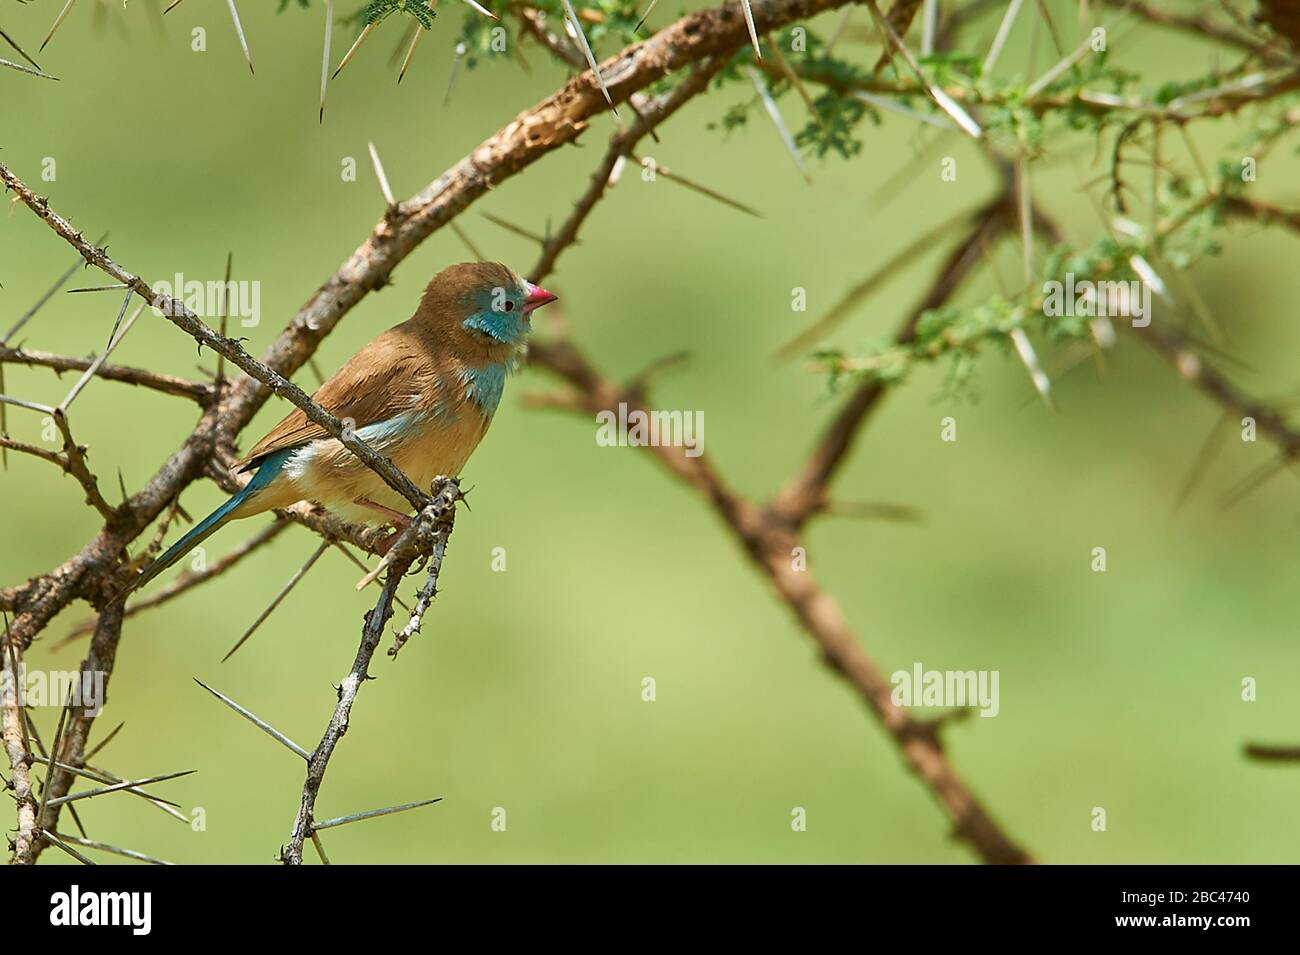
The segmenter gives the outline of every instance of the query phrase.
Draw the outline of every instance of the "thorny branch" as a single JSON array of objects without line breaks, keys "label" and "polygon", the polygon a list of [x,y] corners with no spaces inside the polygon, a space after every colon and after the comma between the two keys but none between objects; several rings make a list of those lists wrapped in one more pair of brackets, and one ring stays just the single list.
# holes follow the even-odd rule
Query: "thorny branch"
[{"label": "thorny branch", "polygon": [[391,616],[397,589],[414,561],[421,556],[427,558],[426,571],[435,590],[446,545],[453,528],[456,503],[461,497],[459,481],[440,477],[434,481],[434,496],[399,536],[376,572],[385,571],[384,583],[375,607],[366,614],[360,644],[351,669],[338,689],[338,700],[322,739],[309,758],[300,804],[288,843],[281,851],[280,860],[289,865],[301,865],[305,840],[314,836],[314,812],[316,799],[334,749],[348,728],[351,710],[361,686],[369,677],[369,666]]},{"label": "thorny branch", "polygon": [[[224,384],[184,442],[143,488],[105,515],[105,526],[84,548],[53,570],[20,585],[0,589],[0,609],[15,613],[8,635],[22,650],[72,601],[85,598],[102,615],[85,666],[97,664],[108,684],[120,632],[120,614],[109,607],[132,572],[122,561],[127,547],[195,480],[214,473],[214,464],[228,459],[236,437],[273,391],[292,400],[411,499],[409,482],[354,437],[343,435],[340,425],[287,380],[311,355],[347,312],[367,294],[386,285],[393,269],[419,244],[488,191],[585,131],[590,118],[606,109],[601,86],[588,70],[569,80],[561,90],[521,114],[413,198],[388,206],[371,235],[304,305],[258,360],[251,357],[234,341],[210,329],[182,305],[155,293],[142,279],[122,268],[57,214],[6,167],[0,166],[4,184],[89,262],[162,310],[174,324],[248,373],[249,377]],[[746,24],[736,4],[694,12],[600,65],[606,91],[617,104],[670,72],[714,56],[723,61],[748,41]],[[771,0],[755,12],[760,29],[767,30],[842,5],[845,0]],[[351,541],[369,549],[376,537],[302,505],[285,513],[325,533],[343,532]],[[59,761],[77,767],[93,717],[83,712]],[[104,616],[116,617],[116,625],[102,626]]]},{"label": "thorny branch", "polygon": [[12,792],[16,803],[17,831],[11,842],[12,860],[20,864],[33,862],[35,858],[37,835],[37,802],[31,785],[30,768],[34,760],[27,731],[21,696],[18,692],[19,676],[22,666],[22,654],[16,643],[6,638],[0,648],[3,652],[7,689],[0,693],[0,729],[10,769],[10,778],[7,786]]},{"label": "thorny branch", "polygon": [[[195,481],[209,476],[228,491],[241,484],[230,472],[236,438],[272,392],[287,398],[343,442],[411,501],[419,516],[375,573],[385,572],[379,600],[367,617],[358,652],[325,735],[311,755],[297,818],[281,859],[298,864],[308,837],[325,858],[313,817],[317,792],[392,609],[396,587],[413,562],[423,555],[428,575],[409,623],[396,637],[393,654],[417,628],[435,590],[458,492],[450,481],[429,497],[289,381],[346,313],[368,293],[386,286],[394,269],[421,243],[489,191],[555,149],[577,139],[606,107],[604,92],[577,48],[545,27],[537,10],[519,3],[512,8],[526,32],[579,72],[553,95],[526,110],[418,194],[388,207],[370,235],[305,304],[259,359],[113,261],[0,164],[4,185],[85,259],[162,312],[186,333],[241,368],[250,377],[207,384],[128,367],[2,346],[0,362],[83,372],[194,401],[203,412],[196,427],[145,486],[115,507],[105,501],[63,414],[55,415],[65,446],[57,453],[0,436],[0,447],[52,462],[77,478],[105,525],[82,550],[48,573],[0,591],[0,609],[15,614],[5,636],[9,666],[16,666],[34,638],[71,602],[83,598],[98,612],[83,671],[112,675],[124,613],[111,599],[132,574],[125,551]],[[850,394],[801,469],[764,505],[732,491],[709,461],[667,446],[647,450],[704,496],[817,645],[824,658],[860,695],[900,748],[907,765],[929,786],[962,837],[987,862],[1024,862],[1030,857],[1000,829],[953,770],[941,746],[938,721],[917,720],[893,704],[883,672],[862,648],[837,605],[809,572],[792,570],[790,554],[810,518],[830,508],[829,487],[888,385],[868,379]],[[532,278],[540,282],[568,247],[637,143],[705,87],[750,37],[738,4],[731,3],[689,15],[601,64],[600,71],[612,102],[631,104],[636,119],[613,135],[592,180],[558,233],[546,238]],[[20,704],[0,700],[0,722],[19,816],[12,861],[31,864],[48,843],[80,857],[72,845],[143,855],[58,833],[58,814],[75,776],[83,773],[94,713],[72,706],[48,760],[49,776],[38,800],[28,771],[36,762]],[[644,410],[647,381],[617,385],[604,378],[569,340],[535,346],[532,360],[566,381],[572,391],[551,403],[594,413],[625,403]],[[1180,333],[1147,330],[1142,337],[1173,361],[1180,372],[1227,408],[1254,416],[1290,460],[1300,446],[1300,438],[1282,415],[1243,394],[1200,360]],[[929,292],[898,330],[896,343],[908,343],[922,314],[948,301],[990,241],[1015,227],[1015,200],[1008,187],[976,215],[967,235],[944,263]],[[1092,111],[1125,111],[1180,123],[1203,116],[1217,116],[1297,88],[1300,70],[1212,98],[1192,113],[1114,97],[1061,98],[1038,90],[1025,103],[1034,112],[1076,105]],[[206,574],[183,578],[125,612],[126,617],[211,579],[293,520],[328,538],[373,550],[378,533],[341,522],[309,504],[279,513],[275,525]],[[1296,61],[1284,51],[1207,19],[1167,15],[1150,4],[1129,5],[1139,17],[1196,32],[1244,49],[1265,64],[1291,66]],[[751,4],[759,35],[844,5],[846,0],[772,0]],[[1296,228],[1300,214],[1235,196],[1227,201],[1235,214]],[[806,79],[849,94],[834,76],[762,62],[773,78]],[[871,80],[857,89],[905,98],[921,91],[919,83]],[[691,75],[670,92],[651,99],[638,91],[671,72],[688,68]],[[1005,105],[974,90],[950,88],[947,95],[972,107]],[[940,47],[962,19],[966,10],[946,11],[939,28]],[[332,820],[330,824],[406,808],[411,805]],[[1260,759],[1291,749],[1258,747]]]}]

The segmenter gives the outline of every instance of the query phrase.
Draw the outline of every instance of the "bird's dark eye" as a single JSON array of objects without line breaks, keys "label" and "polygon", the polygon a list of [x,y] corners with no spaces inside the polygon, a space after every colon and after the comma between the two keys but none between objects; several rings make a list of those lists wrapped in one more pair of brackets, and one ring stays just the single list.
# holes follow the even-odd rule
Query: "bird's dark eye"
[{"label": "bird's dark eye", "polygon": [[515,307],[514,301],[507,300],[504,305],[504,310],[508,312],[513,311]]}]

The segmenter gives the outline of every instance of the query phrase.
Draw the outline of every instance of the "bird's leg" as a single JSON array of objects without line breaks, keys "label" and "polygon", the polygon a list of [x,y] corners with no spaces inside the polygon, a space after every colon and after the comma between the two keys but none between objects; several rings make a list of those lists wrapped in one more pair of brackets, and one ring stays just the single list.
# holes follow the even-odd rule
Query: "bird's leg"
[{"label": "bird's leg", "polygon": [[407,515],[364,497],[357,497],[353,502],[376,511],[386,516],[389,520],[399,531],[406,528],[411,522],[411,518]]}]

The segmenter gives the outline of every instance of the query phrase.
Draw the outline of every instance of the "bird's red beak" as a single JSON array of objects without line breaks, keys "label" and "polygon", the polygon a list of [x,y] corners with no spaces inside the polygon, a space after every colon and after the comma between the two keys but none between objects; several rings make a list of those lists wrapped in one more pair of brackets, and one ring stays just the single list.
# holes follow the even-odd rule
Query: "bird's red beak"
[{"label": "bird's red beak", "polygon": [[531,314],[534,310],[557,300],[558,296],[539,286],[528,283],[528,293],[525,299],[522,311],[526,314]]}]

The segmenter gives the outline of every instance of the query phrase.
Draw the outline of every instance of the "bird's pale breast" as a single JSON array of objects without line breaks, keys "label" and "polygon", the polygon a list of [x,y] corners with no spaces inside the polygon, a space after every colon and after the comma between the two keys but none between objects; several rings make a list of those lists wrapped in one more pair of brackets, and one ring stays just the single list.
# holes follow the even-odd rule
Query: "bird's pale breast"
[{"label": "bird's pale breast", "polygon": [[[458,475],[486,432],[490,419],[476,407],[460,406],[456,410],[414,411],[357,430],[357,436],[388,457],[419,487],[427,491],[437,475]],[[360,497],[402,512],[410,511],[410,504],[334,438],[314,441],[294,454],[286,464],[285,474],[299,498],[319,502],[343,519],[376,523],[384,520],[383,515],[356,502]]]}]

